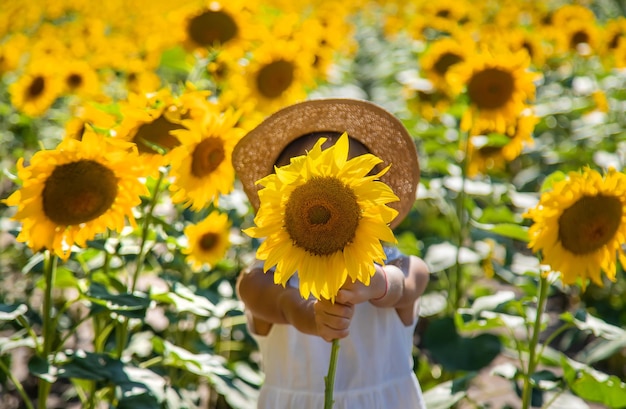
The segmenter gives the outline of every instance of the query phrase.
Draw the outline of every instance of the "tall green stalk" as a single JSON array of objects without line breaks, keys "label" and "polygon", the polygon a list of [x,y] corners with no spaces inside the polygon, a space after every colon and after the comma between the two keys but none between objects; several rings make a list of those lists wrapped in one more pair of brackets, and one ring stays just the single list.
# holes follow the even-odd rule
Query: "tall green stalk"
[{"label": "tall green stalk", "polygon": [[[159,195],[164,178],[164,172],[160,172],[153,191],[152,197],[149,204],[148,210],[145,215],[142,226],[142,232],[140,242],[140,246],[134,273],[133,273],[129,287],[129,292],[132,293],[135,291],[138,280],[142,270],[146,254],[146,250],[145,249],[152,222],[152,215],[157,204]],[[128,334],[128,320],[126,317],[120,325],[116,334],[117,358],[121,358],[127,342]]]},{"label": "tall green stalk", "polygon": [[339,339],[333,339],[331,349],[331,354],[328,372],[327,376],[325,378],[325,392],[324,409],[331,409],[334,403],[333,394],[337,360],[339,348]]},{"label": "tall green stalk", "polygon": [[[39,352],[40,356],[47,362],[49,362],[49,356],[52,350],[53,343],[55,334],[52,294],[55,278],[57,261],[57,257],[49,251],[46,251],[44,257],[44,296],[42,310],[42,339],[41,349]],[[37,407],[40,409],[46,409],[46,402],[51,389],[51,383],[39,377],[38,402]]]},{"label": "tall green stalk", "polygon": [[[451,313],[454,314],[457,309],[461,306],[461,302],[463,291],[463,274],[461,266],[460,256],[461,250],[465,242],[467,234],[467,226],[468,220],[466,216],[465,206],[467,173],[469,148],[469,137],[465,138],[463,157],[461,165],[461,185],[456,200],[456,213],[458,224],[456,243],[457,248],[454,268],[450,285],[450,289],[452,294],[451,301]],[[463,143],[462,139],[459,143]]]},{"label": "tall green stalk", "polygon": [[522,409],[527,409],[530,407],[532,395],[532,384],[531,377],[535,371],[536,367],[541,356],[541,354],[537,354],[537,348],[539,336],[541,329],[542,316],[546,305],[549,286],[548,279],[541,273],[539,284],[539,293],[538,297],[536,315],[533,327],[532,337],[529,346],[529,355],[526,369],[524,372],[524,380],[522,396]]}]

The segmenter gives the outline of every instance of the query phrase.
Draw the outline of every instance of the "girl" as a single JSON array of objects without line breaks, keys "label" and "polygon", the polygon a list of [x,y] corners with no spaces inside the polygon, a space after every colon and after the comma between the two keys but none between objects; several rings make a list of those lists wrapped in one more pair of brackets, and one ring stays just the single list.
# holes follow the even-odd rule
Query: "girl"
[{"label": "girl", "polygon": [[[251,333],[259,345],[265,378],[258,401],[258,408],[322,408],[324,404],[324,379],[328,370],[332,339],[341,339],[333,397],[335,409],[424,409],[421,390],[413,369],[413,334],[417,321],[418,301],[428,282],[428,268],[419,257],[402,255],[396,248],[385,246],[386,264],[376,266],[369,286],[348,280],[338,292],[334,302],[315,298],[303,299],[298,288],[297,274],[292,277],[285,287],[274,283],[273,270],[264,273],[262,261],[258,261],[243,271],[238,280],[237,291],[244,304]],[[334,143],[344,131],[350,136],[350,158],[368,152],[383,160],[383,166],[393,165],[380,179],[389,185],[400,200],[391,204],[399,213],[390,225],[394,228],[406,215],[414,202],[419,178],[419,167],[414,142],[398,120],[380,107],[365,101],[341,99],[326,99],[303,102],[281,110],[268,118],[239,142],[233,153],[233,165],[255,210],[259,207],[258,187],[255,182],[273,171],[274,167],[288,164],[291,157],[305,154],[322,135],[327,138],[324,148]]]}]

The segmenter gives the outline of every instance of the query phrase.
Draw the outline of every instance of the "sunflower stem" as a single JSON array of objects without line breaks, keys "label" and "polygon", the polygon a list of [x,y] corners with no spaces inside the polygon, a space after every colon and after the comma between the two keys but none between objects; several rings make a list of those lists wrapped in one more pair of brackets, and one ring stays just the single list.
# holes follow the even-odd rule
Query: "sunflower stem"
[{"label": "sunflower stem", "polygon": [[[44,289],[44,297],[42,309],[42,333],[43,339],[40,353],[42,358],[47,362],[49,361],[49,356],[52,350],[53,339],[55,328],[53,324],[54,319],[53,315],[52,294],[56,270],[57,260],[56,256],[46,250],[44,262],[44,278],[45,282]],[[51,383],[39,377],[38,400],[37,405],[39,409],[45,409],[48,395],[51,389]]]},{"label": "sunflower stem", "polygon": [[[142,233],[140,241],[140,246],[135,269],[129,288],[131,294],[135,291],[137,283],[143,267],[146,253],[145,249],[152,220],[152,216],[158,200],[162,182],[164,178],[164,172],[160,170],[149,205],[148,211],[146,212],[142,226]],[[116,330],[117,358],[121,358],[127,342],[128,334],[129,318],[121,318],[121,324]]]},{"label": "sunflower stem", "polygon": [[152,216],[157,203],[162,182],[164,178],[164,172],[160,172],[154,190],[149,206],[148,212],[146,213],[142,227],[142,234],[140,243],[140,247],[135,270],[130,287],[131,293],[135,290],[139,276],[142,270],[145,257],[145,248],[152,221]]},{"label": "sunflower stem", "polygon": [[17,377],[13,374],[8,366],[0,358],[0,371],[6,375],[9,380],[13,383],[17,391],[22,398],[24,404],[27,409],[34,409],[31,401],[22,384]]},{"label": "sunflower stem", "polygon": [[334,403],[333,395],[335,375],[336,369],[337,359],[339,348],[339,339],[333,339],[331,349],[331,353],[329,367],[327,376],[325,378],[325,392],[324,409],[331,409]]},{"label": "sunflower stem", "polygon": [[461,184],[456,201],[456,213],[458,220],[457,243],[457,248],[455,261],[453,278],[451,284],[451,291],[453,295],[451,299],[452,314],[461,306],[461,302],[463,289],[463,274],[461,266],[460,253],[466,238],[467,222],[465,207],[466,191],[466,185],[469,160],[468,161],[470,137],[466,137],[461,166]]},{"label": "sunflower stem", "polygon": [[541,355],[536,353],[539,336],[541,329],[542,316],[546,304],[549,285],[547,277],[543,274],[541,274],[539,284],[539,294],[537,304],[536,316],[534,322],[532,336],[529,347],[529,356],[527,364],[527,368],[524,373],[522,399],[522,409],[528,409],[531,403],[532,391],[532,387],[531,377],[535,370]]}]

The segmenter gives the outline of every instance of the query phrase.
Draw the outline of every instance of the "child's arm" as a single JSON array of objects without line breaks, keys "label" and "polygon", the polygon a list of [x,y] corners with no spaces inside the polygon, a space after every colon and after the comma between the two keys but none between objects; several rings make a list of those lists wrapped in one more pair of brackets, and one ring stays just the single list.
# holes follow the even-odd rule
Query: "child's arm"
[{"label": "child's arm", "polygon": [[338,302],[332,303],[327,300],[303,299],[298,289],[293,287],[284,287],[273,282],[273,272],[264,273],[260,264],[256,264],[247,271],[241,273],[237,282],[237,293],[245,305],[247,313],[251,315],[255,328],[260,334],[266,334],[272,324],[290,324],[303,333],[320,336],[328,341],[337,338],[343,338],[348,335],[348,329],[354,310],[354,305],[345,305]]},{"label": "child's arm", "polygon": [[354,304],[367,301],[378,307],[392,307],[397,309],[401,317],[406,317],[409,322],[414,314],[416,301],[425,291],[429,278],[429,269],[423,260],[414,256],[400,258],[384,266],[376,265],[376,273],[372,277],[369,287],[359,282],[352,283],[348,281],[338,293],[336,300],[343,303]]}]

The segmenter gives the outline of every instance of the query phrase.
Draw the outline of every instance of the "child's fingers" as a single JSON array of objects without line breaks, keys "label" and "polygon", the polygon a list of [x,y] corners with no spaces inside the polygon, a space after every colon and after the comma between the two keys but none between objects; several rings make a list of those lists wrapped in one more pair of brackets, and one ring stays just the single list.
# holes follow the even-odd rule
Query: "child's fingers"
[{"label": "child's fingers", "polygon": [[349,327],[354,311],[354,306],[341,304],[336,302],[332,303],[327,300],[318,300],[314,306],[316,324],[319,336],[328,341],[343,338],[349,334]]}]

